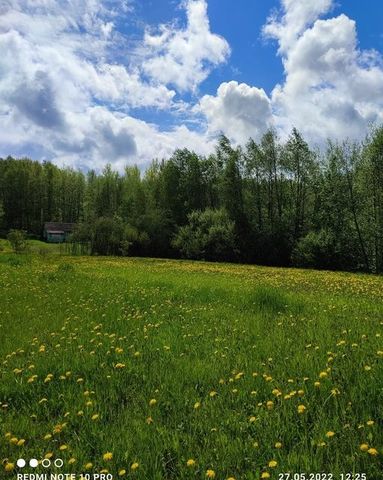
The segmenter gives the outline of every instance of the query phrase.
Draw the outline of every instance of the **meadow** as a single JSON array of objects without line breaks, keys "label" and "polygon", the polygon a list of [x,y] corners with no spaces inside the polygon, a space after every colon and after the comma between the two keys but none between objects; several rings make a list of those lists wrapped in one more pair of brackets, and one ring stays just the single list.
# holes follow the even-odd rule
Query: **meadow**
[{"label": "meadow", "polygon": [[341,473],[367,473],[367,480],[382,480],[383,358],[383,277],[370,275],[167,260],[60,256],[53,250],[44,254],[15,255],[5,250],[0,253],[0,461],[0,479],[15,478],[17,458],[64,459],[63,472],[110,472],[117,478],[144,480],[176,479],[277,479],[280,472],[304,473],[329,472],[338,480]]}]

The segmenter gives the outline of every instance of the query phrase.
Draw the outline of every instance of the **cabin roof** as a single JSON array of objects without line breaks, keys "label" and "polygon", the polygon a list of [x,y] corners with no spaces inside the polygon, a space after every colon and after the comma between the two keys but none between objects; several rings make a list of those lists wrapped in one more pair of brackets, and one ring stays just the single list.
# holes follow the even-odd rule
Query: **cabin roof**
[{"label": "cabin roof", "polygon": [[72,232],[76,224],[72,223],[51,222],[46,222],[44,225],[44,230],[51,233],[65,233]]}]

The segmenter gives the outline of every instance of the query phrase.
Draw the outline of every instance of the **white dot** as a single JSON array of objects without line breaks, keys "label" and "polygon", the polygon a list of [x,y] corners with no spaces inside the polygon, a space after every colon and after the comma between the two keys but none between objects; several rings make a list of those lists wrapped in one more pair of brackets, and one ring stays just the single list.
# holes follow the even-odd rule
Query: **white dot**
[{"label": "white dot", "polygon": [[25,460],[21,458],[22,459],[18,459],[17,462],[17,466],[21,468],[25,467],[26,463],[26,461]]},{"label": "white dot", "polygon": [[38,460],[36,459],[31,459],[29,462],[30,467],[35,468],[38,466]]}]

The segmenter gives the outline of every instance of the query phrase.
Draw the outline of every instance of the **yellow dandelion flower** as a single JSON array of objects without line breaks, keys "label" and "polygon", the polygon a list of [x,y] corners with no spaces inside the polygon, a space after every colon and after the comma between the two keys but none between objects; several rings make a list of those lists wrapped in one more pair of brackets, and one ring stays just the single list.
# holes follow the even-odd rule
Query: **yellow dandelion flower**
[{"label": "yellow dandelion flower", "polygon": [[299,414],[303,414],[306,411],[307,407],[305,405],[301,404],[302,405],[298,405],[297,410]]},{"label": "yellow dandelion flower", "polygon": [[201,407],[201,403],[199,402],[195,402],[194,407],[194,409],[197,409]]},{"label": "yellow dandelion flower", "polygon": [[77,460],[73,457],[69,459],[68,462],[70,465],[75,463],[76,461]]},{"label": "yellow dandelion flower", "polygon": [[119,476],[124,476],[126,474],[126,470],[124,469],[120,469],[118,473]]},{"label": "yellow dandelion flower", "polygon": [[196,465],[196,461],[193,459],[188,459],[186,463],[187,466],[190,467],[194,467]]},{"label": "yellow dandelion flower", "polygon": [[270,478],[270,474],[267,472],[263,472],[261,476],[261,479],[268,479]]},{"label": "yellow dandelion flower", "polygon": [[46,453],[44,457],[45,459],[49,459],[53,457],[53,453],[51,452],[47,452],[49,453]]},{"label": "yellow dandelion flower", "polygon": [[335,436],[335,432],[331,431],[329,431],[326,433],[326,437],[330,438],[334,436]]},{"label": "yellow dandelion flower", "polygon": [[25,439],[21,439],[17,442],[17,446],[22,446],[24,445],[26,440]]},{"label": "yellow dandelion flower", "polygon": [[211,391],[209,394],[210,397],[212,398],[217,395],[217,392],[215,391]]},{"label": "yellow dandelion flower", "polygon": [[15,466],[14,463],[7,462],[4,467],[6,472],[10,472],[14,470]]},{"label": "yellow dandelion flower", "polygon": [[277,462],[276,460],[272,460],[270,461],[269,461],[268,465],[271,469],[272,468],[276,467],[278,463]]},{"label": "yellow dandelion flower", "polygon": [[214,470],[210,469],[209,468],[206,472],[206,477],[209,478],[215,478],[216,475]]},{"label": "yellow dandelion flower", "polygon": [[99,419],[99,414],[95,414],[93,415],[92,415],[91,419],[94,421],[98,419]]},{"label": "yellow dandelion flower", "polygon": [[378,454],[378,453],[377,449],[373,448],[369,448],[367,452],[371,455],[373,456],[377,456]]},{"label": "yellow dandelion flower", "polygon": [[93,465],[92,462],[89,462],[84,465],[85,470],[89,470],[92,469]]},{"label": "yellow dandelion flower", "polygon": [[256,421],[256,417],[255,416],[251,416],[249,419],[250,424],[251,423],[254,423]]},{"label": "yellow dandelion flower", "polygon": [[367,452],[369,448],[369,445],[365,443],[364,443],[359,446],[361,447],[359,447],[362,452]]},{"label": "yellow dandelion flower", "polygon": [[375,422],[373,420],[369,420],[365,423],[369,426],[375,425],[374,424]]},{"label": "yellow dandelion flower", "polygon": [[282,448],[282,443],[280,442],[276,442],[275,444],[275,448],[279,449]]},{"label": "yellow dandelion flower", "polygon": [[328,377],[328,373],[326,371],[322,371],[321,373],[320,371],[319,378],[320,378],[322,379]]},{"label": "yellow dandelion flower", "polygon": [[103,459],[104,461],[108,461],[112,460],[113,456],[113,453],[109,452],[107,452],[103,455]]},{"label": "yellow dandelion flower", "polygon": [[138,462],[134,462],[133,464],[132,462],[131,468],[130,466],[131,470],[132,470],[134,471],[138,469],[139,465],[139,464]]},{"label": "yellow dandelion flower", "polygon": [[149,406],[153,406],[157,404],[157,400],[153,398],[153,400],[152,398],[149,402]]}]

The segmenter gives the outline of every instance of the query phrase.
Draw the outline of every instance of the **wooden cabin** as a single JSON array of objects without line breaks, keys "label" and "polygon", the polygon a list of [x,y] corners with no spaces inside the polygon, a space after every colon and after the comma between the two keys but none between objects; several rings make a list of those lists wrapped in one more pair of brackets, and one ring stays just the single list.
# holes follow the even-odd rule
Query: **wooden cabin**
[{"label": "wooden cabin", "polygon": [[73,232],[75,225],[74,223],[50,222],[44,223],[43,236],[44,240],[49,243],[62,243],[68,241],[69,235]]}]

